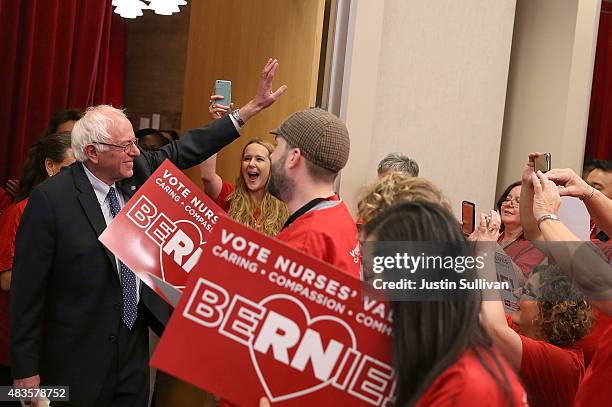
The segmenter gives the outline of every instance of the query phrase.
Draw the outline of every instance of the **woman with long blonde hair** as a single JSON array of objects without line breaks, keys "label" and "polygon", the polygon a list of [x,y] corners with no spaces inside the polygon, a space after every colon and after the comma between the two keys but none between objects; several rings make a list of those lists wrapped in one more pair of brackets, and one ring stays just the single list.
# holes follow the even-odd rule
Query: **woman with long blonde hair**
[{"label": "woman with long blonde hair", "polygon": [[[212,156],[200,165],[201,175],[205,191],[224,210],[235,220],[268,235],[274,236],[280,231],[288,216],[288,212],[285,204],[268,193],[267,186],[270,176],[270,155],[275,148],[272,144],[259,138],[253,138],[247,143],[242,152],[241,171],[234,185],[222,179],[216,172],[216,155]],[[217,119],[228,113],[229,108],[225,106],[214,104],[215,100],[219,98],[216,94],[210,97],[213,102],[209,108],[212,118]]]}]

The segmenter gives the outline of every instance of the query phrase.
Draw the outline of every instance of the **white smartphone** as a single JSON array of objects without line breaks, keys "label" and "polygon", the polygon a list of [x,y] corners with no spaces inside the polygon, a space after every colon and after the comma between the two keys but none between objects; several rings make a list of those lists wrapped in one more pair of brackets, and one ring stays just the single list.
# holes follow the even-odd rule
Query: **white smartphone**
[{"label": "white smartphone", "polygon": [[218,100],[216,100],[216,104],[225,106],[229,107],[231,103],[231,81],[225,80],[215,80],[215,94],[223,96],[225,98]]}]

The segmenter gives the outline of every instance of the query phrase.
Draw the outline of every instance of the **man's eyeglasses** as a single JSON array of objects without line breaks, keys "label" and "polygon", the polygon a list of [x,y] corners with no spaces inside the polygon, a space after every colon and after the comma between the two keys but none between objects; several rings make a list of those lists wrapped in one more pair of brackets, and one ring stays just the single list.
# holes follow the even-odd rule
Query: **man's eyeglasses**
[{"label": "man's eyeglasses", "polygon": [[138,140],[136,138],[123,145],[119,145],[110,143],[98,142],[93,142],[93,144],[96,144],[108,146],[115,147],[123,149],[123,151],[127,153],[132,146],[137,146],[137,142]]}]

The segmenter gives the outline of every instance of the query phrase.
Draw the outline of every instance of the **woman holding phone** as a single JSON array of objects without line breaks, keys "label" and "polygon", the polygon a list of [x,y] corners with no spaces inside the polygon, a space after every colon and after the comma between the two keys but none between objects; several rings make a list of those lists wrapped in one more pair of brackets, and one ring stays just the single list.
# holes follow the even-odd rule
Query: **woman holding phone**
[{"label": "woman holding phone", "polygon": [[[267,192],[267,186],[270,176],[271,163],[270,155],[274,149],[273,144],[258,138],[253,138],[247,143],[243,150],[239,176],[233,184],[222,179],[216,172],[216,153],[200,165],[201,176],[205,192],[224,210],[235,220],[270,236],[276,235],[281,229],[288,217],[288,211],[285,204]],[[218,119],[229,113],[232,105],[228,106],[214,103],[224,97],[220,95],[212,95],[209,111],[213,119]]]}]

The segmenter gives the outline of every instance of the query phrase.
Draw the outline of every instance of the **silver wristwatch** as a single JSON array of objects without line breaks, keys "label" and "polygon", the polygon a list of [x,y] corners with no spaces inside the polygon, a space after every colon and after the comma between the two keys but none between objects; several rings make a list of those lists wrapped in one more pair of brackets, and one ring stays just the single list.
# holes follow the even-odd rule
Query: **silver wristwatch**
[{"label": "silver wristwatch", "polygon": [[239,109],[234,109],[230,114],[236,121],[237,122],[239,126],[243,126],[245,123],[243,119],[241,117],[239,111]]}]

